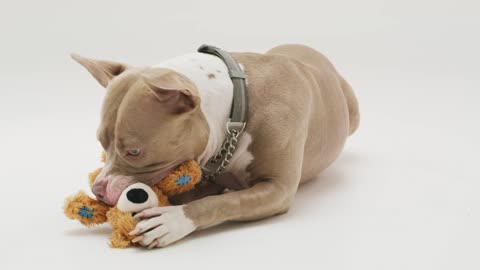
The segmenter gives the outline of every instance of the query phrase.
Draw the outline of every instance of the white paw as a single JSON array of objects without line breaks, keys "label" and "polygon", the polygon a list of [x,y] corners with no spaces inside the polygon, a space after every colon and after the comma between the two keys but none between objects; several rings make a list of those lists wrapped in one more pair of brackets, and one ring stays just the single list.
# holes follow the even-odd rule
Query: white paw
[{"label": "white paw", "polygon": [[144,210],[136,215],[135,218],[143,219],[136,226],[134,230],[130,234],[140,235],[132,241],[138,242],[142,245],[150,248],[157,247],[164,247],[181,239],[195,230],[196,228],[192,220],[185,216],[183,206],[168,206],[164,207],[156,207]]}]

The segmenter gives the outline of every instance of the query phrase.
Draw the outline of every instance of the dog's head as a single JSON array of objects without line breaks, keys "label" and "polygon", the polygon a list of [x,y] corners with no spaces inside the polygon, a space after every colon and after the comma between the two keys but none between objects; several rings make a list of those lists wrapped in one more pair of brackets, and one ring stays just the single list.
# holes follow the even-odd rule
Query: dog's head
[{"label": "dog's head", "polygon": [[115,62],[89,59],[73,54],[72,58],[85,67],[102,86],[106,88],[106,94],[101,115],[101,121],[97,136],[107,155],[105,166],[95,180],[92,190],[98,199],[110,205],[115,205],[120,195],[125,188],[133,183],[140,182],[152,186],[162,179],[177,166],[187,160],[195,160],[201,155],[205,148],[208,140],[209,129],[205,118],[200,109],[200,99],[195,84],[183,75],[169,69],[148,67],[138,68]]}]

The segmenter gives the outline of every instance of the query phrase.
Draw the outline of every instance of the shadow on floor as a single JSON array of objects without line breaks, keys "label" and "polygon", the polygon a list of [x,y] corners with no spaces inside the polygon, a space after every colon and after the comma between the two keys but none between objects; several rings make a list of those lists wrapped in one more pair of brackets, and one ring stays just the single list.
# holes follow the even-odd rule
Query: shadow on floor
[{"label": "shadow on floor", "polygon": [[77,228],[64,231],[64,235],[66,236],[85,237],[83,236],[102,235],[109,236],[112,232],[111,228],[107,225],[101,225],[89,228],[84,226]]},{"label": "shadow on floor", "polygon": [[[301,215],[302,206],[309,205],[315,205],[317,200],[323,195],[338,189],[346,183],[345,174],[345,170],[354,163],[358,162],[358,157],[350,153],[346,152],[333,164],[318,176],[311,180],[301,185],[298,190],[294,201],[288,213],[256,221],[246,222],[230,222],[195,232],[187,238],[180,241],[175,245],[181,245],[195,239],[206,237],[212,234],[220,234],[236,230],[245,229],[253,227],[266,226],[271,226],[285,219],[291,219]],[[65,231],[65,235],[70,236],[104,235],[108,236],[112,233],[109,225],[104,225],[92,228],[79,227],[81,228]],[[148,251],[142,249],[138,252]]]},{"label": "shadow on floor", "polygon": [[194,233],[186,239],[192,239],[206,237],[212,234],[219,234],[230,231],[249,228],[253,226],[268,226],[289,218],[295,218],[296,214],[296,210],[307,204],[313,204],[316,199],[322,196],[322,194],[328,193],[338,189],[342,186],[346,184],[345,171],[350,166],[358,161],[359,157],[352,153],[344,152],[340,158],[318,176],[311,180],[299,186],[295,199],[290,210],[285,214],[256,221],[246,222],[230,222],[213,227],[201,230]]}]

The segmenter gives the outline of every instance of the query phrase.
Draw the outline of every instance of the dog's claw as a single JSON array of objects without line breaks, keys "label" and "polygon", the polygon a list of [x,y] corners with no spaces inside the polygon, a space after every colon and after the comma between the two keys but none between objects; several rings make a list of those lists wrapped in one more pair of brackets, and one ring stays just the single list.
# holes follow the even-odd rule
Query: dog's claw
[{"label": "dog's claw", "polygon": [[151,249],[155,247],[159,244],[159,240],[157,239],[151,243],[148,247],[148,249]]},{"label": "dog's claw", "polygon": [[136,228],[130,232],[129,231],[129,235],[135,235],[141,232],[141,229],[140,228]]},{"label": "dog's claw", "polygon": [[142,218],[143,216],[143,212],[140,212],[136,214],[132,217],[135,219],[139,219],[138,220]]},{"label": "dog's claw", "polygon": [[139,236],[133,239],[132,242],[135,243],[140,241],[144,239],[144,236],[142,235],[140,236]]}]

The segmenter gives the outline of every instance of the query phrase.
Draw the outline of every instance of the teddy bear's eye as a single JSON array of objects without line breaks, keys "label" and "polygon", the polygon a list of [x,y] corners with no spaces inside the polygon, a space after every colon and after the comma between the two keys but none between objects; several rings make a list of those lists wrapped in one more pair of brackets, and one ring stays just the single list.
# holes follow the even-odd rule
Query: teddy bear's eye
[{"label": "teddy bear's eye", "polygon": [[127,156],[137,156],[141,154],[141,150],[139,149],[130,149],[132,150],[127,150]]}]

